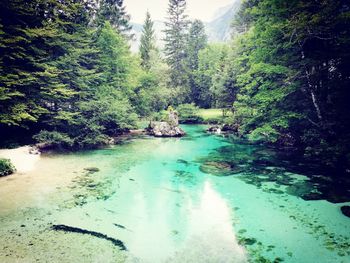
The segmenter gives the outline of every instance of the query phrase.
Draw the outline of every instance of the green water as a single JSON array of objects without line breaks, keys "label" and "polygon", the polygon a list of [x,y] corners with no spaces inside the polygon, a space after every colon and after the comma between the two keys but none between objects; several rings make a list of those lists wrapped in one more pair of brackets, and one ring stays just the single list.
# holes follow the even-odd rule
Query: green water
[{"label": "green water", "polygon": [[[324,185],[339,186],[320,175],[310,176],[310,170],[303,176],[300,170],[307,168],[295,166],[285,155],[263,147],[250,145],[235,139],[206,134],[204,126],[184,126],[188,136],[180,139],[133,138],[111,148],[74,154],[44,156],[32,172],[0,179],[0,240],[2,248],[0,252],[0,262],[299,262],[350,262],[350,219],[341,214],[339,207],[349,200],[342,187],[338,193],[331,187],[326,189]],[[123,242],[127,250],[123,252],[109,240],[89,235],[53,230],[52,225],[64,225],[100,233]]]}]

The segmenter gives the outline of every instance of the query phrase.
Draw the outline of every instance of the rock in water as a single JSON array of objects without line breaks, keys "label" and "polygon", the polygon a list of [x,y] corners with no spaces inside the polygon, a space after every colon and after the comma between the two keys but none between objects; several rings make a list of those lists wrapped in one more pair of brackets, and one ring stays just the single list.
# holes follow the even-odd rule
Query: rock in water
[{"label": "rock in water", "polygon": [[167,122],[151,122],[147,130],[148,130],[149,134],[154,136],[157,137],[181,137],[185,135],[185,133],[180,127],[176,126],[172,126]]},{"label": "rock in water", "polygon": [[181,137],[185,135],[185,133],[179,126],[179,120],[177,112],[173,111],[169,111],[168,120],[165,122],[155,122],[151,121],[147,130],[149,134],[154,136],[157,137]]},{"label": "rock in water", "polygon": [[169,111],[168,117],[168,121],[166,122],[168,122],[170,126],[174,127],[178,127],[179,125],[179,120],[178,113],[175,111],[171,111],[173,110]]}]

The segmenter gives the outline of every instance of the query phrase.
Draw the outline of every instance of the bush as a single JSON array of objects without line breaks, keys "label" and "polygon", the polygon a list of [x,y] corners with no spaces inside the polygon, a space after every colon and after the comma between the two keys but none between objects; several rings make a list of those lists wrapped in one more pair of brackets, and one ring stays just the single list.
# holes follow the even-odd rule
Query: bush
[{"label": "bush", "polygon": [[16,170],[14,166],[9,159],[0,159],[0,176],[6,176],[11,174],[15,172]]},{"label": "bush", "polygon": [[203,122],[203,118],[199,116],[199,108],[197,107],[193,104],[182,104],[177,107],[177,110],[179,114],[179,121],[180,123],[189,124],[201,123]]},{"label": "bush", "polygon": [[110,137],[106,135],[99,132],[92,132],[82,136],[76,138],[76,143],[79,148],[84,149],[82,148],[91,149],[96,148],[100,146],[108,145],[113,139]]},{"label": "bush", "polygon": [[44,144],[48,147],[58,147],[69,148],[73,146],[74,142],[67,134],[58,132],[56,131],[50,131],[42,130],[44,131],[40,131],[40,133],[32,137],[38,142]]},{"label": "bush", "polygon": [[155,121],[167,121],[168,117],[168,111],[164,110],[163,111],[157,112],[153,114],[151,119]]}]

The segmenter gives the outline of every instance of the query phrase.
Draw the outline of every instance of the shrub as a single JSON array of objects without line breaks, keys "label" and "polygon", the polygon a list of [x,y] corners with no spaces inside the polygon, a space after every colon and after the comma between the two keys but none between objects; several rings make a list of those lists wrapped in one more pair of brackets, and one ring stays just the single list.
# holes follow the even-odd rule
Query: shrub
[{"label": "shrub", "polygon": [[74,142],[67,134],[58,132],[56,131],[49,131],[43,130],[38,134],[33,137],[37,142],[45,144],[49,147],[58,147],[69,148],[73,146]]},{"label": "shrub", "polygon": [[11,174],[15,172],[16,170],[14,166],[9,159],[0,159],[0,176],[6,176]]},{"label": "shrub", "polygon": [[91,132],[83,136],[80,136],[76,138],[76,143],[79,148],[84,149],[82,148],[91,149],[96,148],[100,146],[108,145],[113,139],[110,137],[106,135],[99,132],[94,131],[96,132],[91,131]]},{"label": "shrub", "polygon": [[157,112],[152,115],[152,119],[155,121],[167,121],[168,117],[168,111],[164,110],[163,111]]},{"label": "shrub", "polygon": [[203,122],[203,118],[199,116],[199,108],[197,107],[193,104],[182,104],[177,107],[177,110],[179,114],[179,119],[180,123],[185,123],[190,124],[201,123]]}]

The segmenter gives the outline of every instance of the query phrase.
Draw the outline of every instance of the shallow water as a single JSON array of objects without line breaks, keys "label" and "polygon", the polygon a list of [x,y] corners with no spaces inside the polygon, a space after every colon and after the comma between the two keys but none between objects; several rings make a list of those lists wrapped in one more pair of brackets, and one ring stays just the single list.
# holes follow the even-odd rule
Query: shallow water
[{"label": "shallow water", "polygon": [[[348,196],[335,193],[324,186],[328,179],[319,175],[307,176],[298,173],[290,161],[282,158],[273,150],[247,144],[235,139],[206,134],[203,126],[185,126],[188,136],[181,139],[166,139],[142,137],[125,141],[121,144],[107,149],[72,154],[43,156],[33,171],[0,179],[0,240],[2,248],[0,252],[0,262],[283,262],[350,262],[350,220],[341,213],[339,208],[348,201]],[[123,251],[109,239],[86,234],[53,230],[53,225],[64,225],[97,233],[122,241],[127,250]],[[335,203],[333,199],[341,199],[343,203]]]}]

